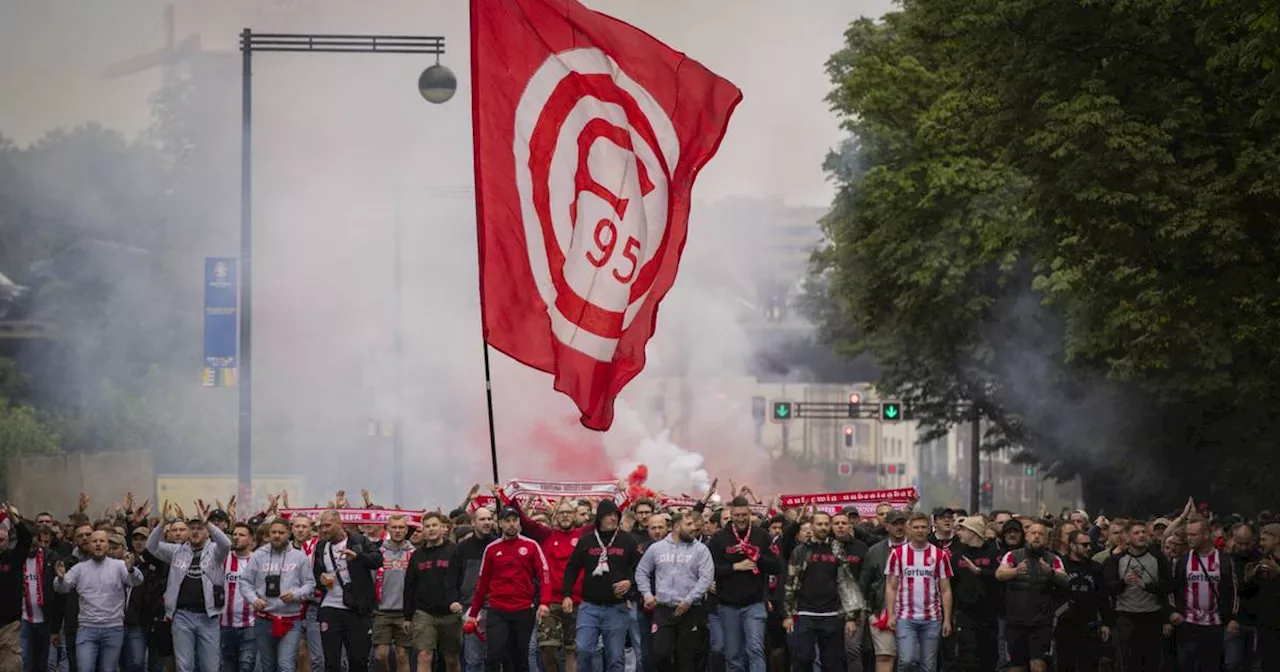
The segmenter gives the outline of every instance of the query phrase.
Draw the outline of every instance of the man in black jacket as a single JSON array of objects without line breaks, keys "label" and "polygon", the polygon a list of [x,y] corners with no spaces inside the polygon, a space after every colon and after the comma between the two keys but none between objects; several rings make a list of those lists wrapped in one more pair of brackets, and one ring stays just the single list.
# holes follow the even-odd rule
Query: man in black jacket
[{"label": "man in black jacket", "polygon": [[423,518],[423,544],[411,554],[405,578],[403,603],[405,628],[411,633],[413,647],[417,650],[418,670],[434,670],[433,661],[437,647],[443,655],[447,672],[458,672],[461,646],[461,606],[457,593],[457,587],[449,581],[451,563],[456,547],[445,535],[446,518],[440,512],[429,512]]},{"label": "man in black jacket", "polygon": [[724,634],[724,654],[728,672],[766,672],[764,637],[767,614],[766,601],[769,575],[782,572],[781,562],[770,548],[770,538],[764,529],[752,526],[749,502],[739,495],[730,502],[731,522],[713,537],[708,545],[715,567],[716,593],[719,603],[718,611]]},{"label": "man in black jacket", "polygon": [[998,625],[1002,590],[994,575],[1001,556],[994,541],[985,539],[986,520],[981,516],[970,516],[957,519],[955,529],[956,541],[951,548],[953,608],[955,657],[956,667],[959,672],[984,672],[996,670],[998,658]]},{"label": "man in black jacket", "polygon": [[366,672],[371,645],[372,614],[375,602],[375,588],[373,574],[383,563],[382,554],[376,545],[359,533],[348,533],[343,526],[338,510],[329,510],[320,516],[321,539],[318,543],[313,558],[313,568],[317,585],[322,594],[319,617],[326,672],[340,672],[342,668],[342,651],[345,646],[348,658],[349,672]]},{"label": "man in black jacket", "polygon": [[[33,534],[13,507],[5,504],[0,512],[0,521],[7,520],[9,527],[0,526],[0,575],[0,670],[18,670],[23,668],[23,650],[21,644],[21,636],[25,579],[24,571],[33,542]],[[17,542],[13,548],[9,548],[11,531]]]},{"label": "man in black jacket", "polygon": [[1059,672],[1097,672],[1102,650],[1100,643],[1110,640],[1110,630],[1105,624],[1113,620],[1111,613],[1111,601],[1104,592],[1101,564],[1092,559],[1092,544],[1089,535],[1080,529],[1070,533],[1067,541],[1068,553],[1064,559],[1064,566],[1068,576],[1067,601],[1060,609],[1054,635],[1056,664]]},{"label": "man in black jacket", "polygon": [[[482,507],[472,515],[472,529],[470,535],[459,539],[449,566],[448,581],[455,590],[459,604],[457,613],[462,613],[469,609],[473,600],[480,567],[485,548],[496,539],[494,512]],[[483,672],[486,666],[487,647],[477,634],[463,636],[463,662],[464,672]],[[481,610],[480,630],[485,630],[484,610]]]},{"label": "man in black jacket", "polygon": [[[812,540],[796,546],[790,558],[785,587],[782,628],[790,634],[792,668],[798,672],[815,669],[814,653],[817,648],[822,670],[846,670],[846,638],[858,635],[858,622],[862,605],[842,599],[856,594],[858,581],[856,570],[865,555],[866,546],[849,535],[843,541],[831,533],[831,516],[825,512],[816,512],[811,520]],[[861,661],[850,658],[848,669],[861,670]],[[860,647],[855,657],[860,658]]]},{"label": "man in black jacket", "polygon": [[565,568],[563,584],[565,598],[561,606],[567,614],[575,610],[571,596],[579,575],[583,574],[582,600],[577,618],[577,641],[578,669],[589,669],[596,642],[602,637],[604,642],[604,668],[606,672],[622,672],[624,665],[624,650],[630,623],[630,613],[626,604],[627,595],[634,585],[635,568],[640,558],[634,536],[619,529],[619,510],[612,500],[605,499],[597,506],[594,529],[579,537]]},{"label": "man in black jacket", "polygon": [[1045,672],[1050,658],[1054,615],[1060,588],[1064,590],[1069,580],[1061,558],[1046,548],[1047,530],[1045,525],[1037,521],[1026,525],[1025,532],[1026,547],[1005,553],[996,572],[996,578],[1005,584],[1004,614],[1010,671],[1030,669],[1034,672]]},{"label": "man in black jacket", "polygon": [[1190,550],[1177,558],[1172,567],[1172,590],[1175,607],[1169,621],[1179,629],[1177,637],[1179,669],[1188,672],[1210,672],[1220,669],[1224,651],[1224,627],[1227,634],[1237,634],[1240,626],[1236,619],[1237,605],[1237,588],[1233,565],[1227,553],[1217,550],[1207,521],[1193,516],[1186,524],[1186,535]]}]

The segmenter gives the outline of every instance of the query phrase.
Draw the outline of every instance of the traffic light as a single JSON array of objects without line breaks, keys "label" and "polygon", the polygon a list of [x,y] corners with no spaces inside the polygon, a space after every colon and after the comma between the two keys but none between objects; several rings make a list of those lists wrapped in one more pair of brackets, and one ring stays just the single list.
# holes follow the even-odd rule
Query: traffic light
[{"label": "traffic light", "polygon": [[789,401],[773,401],[771,405],[771,417],[774,422],[788,422],[792,420],[794,416],[794,403]]},{"label": "traffic light", "polygon": [[1032,466],[1026,466],[1024,469],[1024,475],[1028,477],[1033,477],[1035,474],[1035,468]]},{"label": "traffic light", "polygon": [[847,449],[853,447],[854,441],[854,426],[845,426],[844,431],[844,444]]},{"label": "traffic light", "polygon": [[888,422],[895,422],[901,420],[903,412],[901,401],[887,401],[880,404],[880,420]]},{"label": "traffic light", "polygon": [[894,475],[898,473],[896,464],[888,464],[887,467],[887,474]]},{"label": "traffic light", "polygon": [[859,415],[859,409],[861,401],[861,395],[855,391],[849,394],[848,413],[848,417],[853,418],[857,418]]},{"label": "traffic light", "polygon": [[994,497],[992,483],[988,481],[984,481],[981,485],[980,502],[982,508],[988,510],[994,508]]}]

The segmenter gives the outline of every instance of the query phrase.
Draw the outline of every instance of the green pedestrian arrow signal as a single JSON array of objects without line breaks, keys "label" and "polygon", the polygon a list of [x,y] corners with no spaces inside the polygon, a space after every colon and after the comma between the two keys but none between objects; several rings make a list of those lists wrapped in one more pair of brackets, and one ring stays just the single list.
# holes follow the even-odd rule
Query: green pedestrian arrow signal
[{"label": "green pedestrian arrow signal", "polygon": [[793,402],[787,401],[774,401],[772,404],[772,419],[776,422],[781,422],[790,421],[794,416]]},{"label": "green pedestrian arrow signal", "polygon": [[891,401],[893,402],[881,402],[881,419],[884,421],[897,421],[901,419],[902,413],[901,402]]}]

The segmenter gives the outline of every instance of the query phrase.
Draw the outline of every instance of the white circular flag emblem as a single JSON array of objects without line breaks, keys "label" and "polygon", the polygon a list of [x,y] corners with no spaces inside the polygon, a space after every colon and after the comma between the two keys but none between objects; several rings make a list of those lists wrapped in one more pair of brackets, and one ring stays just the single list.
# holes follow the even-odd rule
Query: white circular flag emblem
[{"label": "white circular flag emblem", "polygon": [[601,50],[586,47],[553,54],[533,73],[522,94],[515,115],[514,143],[515,173],[527,248],[535,285],[548,310],[553,334],[563,344],[598,361],[611,361],[620,338],[645,301],[666,251],[669,219],[669,181],[679,161],[680,142],[672,122],[657,101]]}]

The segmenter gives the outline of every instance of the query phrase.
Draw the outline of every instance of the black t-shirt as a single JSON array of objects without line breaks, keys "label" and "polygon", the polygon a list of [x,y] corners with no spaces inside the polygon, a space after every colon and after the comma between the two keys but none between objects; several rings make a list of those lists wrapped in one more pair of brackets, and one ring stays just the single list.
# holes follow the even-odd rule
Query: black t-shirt
[{"label": "black t-shirt", "polygon": [[830,543],[816,543],[811,546],[810,557],[796,594],[797,607],[798,613],[819,614],[838,614],[841,606],[837,580],[838,558],[833,552]]},{"label": "black t-shirt", "polygon": [[201,613],[206,613],[205,597],[203,590],[203,576],[201,564],[201,558],[202,550],[196,550],[193,554],[185,576],[180,586],[176,605],[177,609]]}]

